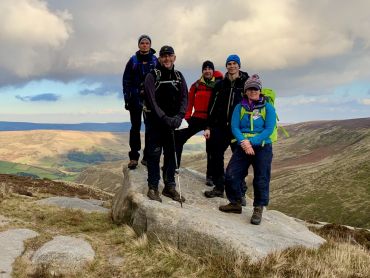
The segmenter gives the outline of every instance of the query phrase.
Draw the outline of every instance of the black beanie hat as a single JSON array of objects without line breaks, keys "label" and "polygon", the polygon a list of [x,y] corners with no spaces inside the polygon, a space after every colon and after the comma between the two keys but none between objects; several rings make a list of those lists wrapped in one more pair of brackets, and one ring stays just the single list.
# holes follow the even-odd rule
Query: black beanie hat
[{"label": "black beanie hat", "polygon": [[151,38],[147,35],[144,34],[142,35],[138,38],[138,44],[140,44],[141,40],[145,39],[149,40],[149,41],[151,45]]},{"label": "black beanie hat", "polygon": [[215,70],[214,65],[211,61],[207,60],[208,61],[203,62],[202,69],[202,71],[206,68],[208,67],[212,69],[213,71]]}]

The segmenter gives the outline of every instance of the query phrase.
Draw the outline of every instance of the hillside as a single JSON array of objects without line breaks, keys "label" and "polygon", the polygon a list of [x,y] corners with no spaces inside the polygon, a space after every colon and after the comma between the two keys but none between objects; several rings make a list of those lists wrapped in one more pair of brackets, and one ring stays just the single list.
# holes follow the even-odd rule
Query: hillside
[{"label": "hillside", "polygon": [[[286,126],[291,138],[280,137],[278,142],[274,146],[273,172],[271,186],[271,197],[270,208],[279,210],[287,214],[300,218],[339,223],[362,227],[370,228],[370,122],[370,118],[338,121],[320,121],[303,123]],[[188,167],[203,172],[205,171],[205,154],[199,154],[195,156],[184,156],[182,167]],[[252,194],[251,177],[250,175],[248,180],[250,196]],[[231,154],[228,151],[225,160],[227,162]]]},{"label": "hillside", "polygon": [[280,140],[276,145],[274,151],[273,177],[271,187],[271,207],[299,218],[319,220],[370,228],[370,124],[370,118],[362,119],[339,121],[311,122],[293,125],[287,128],[292,137]]},{"label": "hillside", "polygon": [[71,180],[85,168],[105,162],[121,160],[127,158],[128,138],[128,133],[90,132],[49,130],[34,130],[30,131],[4,131],[0,132],[0,163],[0,173],[15,174],[19,172],[25,172],[36,175],[42,178],[46,177],[52,179],[64,179]]}]

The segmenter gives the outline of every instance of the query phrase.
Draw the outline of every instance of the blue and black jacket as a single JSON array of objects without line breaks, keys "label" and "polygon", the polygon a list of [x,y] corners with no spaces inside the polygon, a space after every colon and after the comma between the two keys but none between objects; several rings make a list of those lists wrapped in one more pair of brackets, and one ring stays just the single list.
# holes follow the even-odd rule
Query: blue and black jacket
[{"label": "blue and black jacket", "polygon": [[149,72],[155,68],[158,63],[158,59],[155,55],[155,50],[150,48],[149,54],[142,55],[138,50],[129,60],[126,65],[123,75],[122,82],[124,99],[126,104],[131,108],[138,108],[142,107],[143,88],[143,84],[146,76]]}]

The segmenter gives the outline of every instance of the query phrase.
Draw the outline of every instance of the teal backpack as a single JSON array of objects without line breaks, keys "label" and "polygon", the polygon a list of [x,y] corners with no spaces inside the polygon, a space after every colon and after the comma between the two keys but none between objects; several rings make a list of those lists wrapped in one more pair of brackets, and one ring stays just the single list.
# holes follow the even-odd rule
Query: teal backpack
[{"label": "teal backpack", "polygon": [[[267,102],[271,104],[274,108],[275,104],[276,94],[274,90],[267,88],[263,88],[261,92],[261,94],[265,96]],[[276,115],[276,122],[273,133],[270,136],[270,137],[271,142],[276,142],[278,138],[278,129],[282,130],[286,137],[289,137],[289,135],[285,128],[281,127],[283,126],[278,126],[277,123],[279,120],[277,113]],[[251,115],[250,120],[251,118],[251,129],[253,132],[253,116],[252,118],[253,112],[252,112],[247,111],[242,105],[240,114],[240,119],[242,119],[246,113]],[[266,109],[267,108],[263,107],[260,112],[263,119],[265,120],[266,116]],[[246,137],[251,137],[257,135],[255,134],[245,134]]]}]

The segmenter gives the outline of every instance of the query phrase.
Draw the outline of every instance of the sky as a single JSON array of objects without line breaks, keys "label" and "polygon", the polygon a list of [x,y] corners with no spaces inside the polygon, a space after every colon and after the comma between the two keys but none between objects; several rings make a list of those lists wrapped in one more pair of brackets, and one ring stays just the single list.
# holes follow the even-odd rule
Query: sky
[{"label": "sky", "polygon": [[288,123],[317,120],[326,120],[370,117],[370,15],[370,0],[340,0],[261,0],[257,1],[241,0],[168,1],[160,0],[153,1],[145,0],[128,1],[124,0],[48,0],[0,0],[0,121],[14,121],[48,123],[113,122],[129,121],[129,113],[125,111],[122,93],[122,73],[128,60],[137,50],[137,39],[142,34],[148,34],[152,40],[152,47],[158,51],[163,44],[174,46],[177,57],[175,67],[183,73],[189,87],[200,76],[202,61],[212,60],[217,69],[226,72],[225,63],[228,54],[238,54],[241,59],[241,70],[259,74],[263,87],[273,88],[277,93],[276,108],[281,122]]}]

